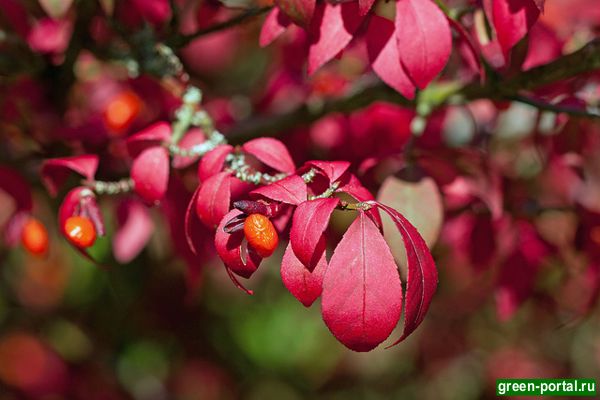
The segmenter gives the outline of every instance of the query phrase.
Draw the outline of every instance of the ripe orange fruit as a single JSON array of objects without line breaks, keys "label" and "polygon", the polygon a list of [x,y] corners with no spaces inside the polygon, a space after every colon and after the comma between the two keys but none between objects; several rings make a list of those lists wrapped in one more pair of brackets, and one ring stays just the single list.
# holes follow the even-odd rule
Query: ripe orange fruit
[{"label": "ripe orange fruit", "polygon": [[49,241],[48,237],[48,233],[44,225],[38,220],[34,218],[29,218],[23,228],[21,235],[21,241],[26,250],[31,254],[41,256],[45,255],[48,249],[48,245]]},{"label": "ripe orange fruit", "polygon": [[265,216],[261,214],[251,214],[246,219],[244,223],[244,231],[245,237],[251,247],[263,258],[270,257],[278,245],[278,235],[276,230],[271,221]]},{"label": "ripe orange fruit", "polygon": [[136,117],[140,111],[141,107],[141,101],[137,95],[130,91],[124,91],[119,94],[110,100],[104,112],[104,121],[107,127],[114,132],[119,133],[128,127]]},{"label": "ripe orange fruit", "polygon": [[65,222],[64,227],[65,233],[68,239],[75,245],[82,248],[86,248],[92,246],[96,239],[96,231],[94,226],[90,219],[80,216],[74,216],[68,218]]}]

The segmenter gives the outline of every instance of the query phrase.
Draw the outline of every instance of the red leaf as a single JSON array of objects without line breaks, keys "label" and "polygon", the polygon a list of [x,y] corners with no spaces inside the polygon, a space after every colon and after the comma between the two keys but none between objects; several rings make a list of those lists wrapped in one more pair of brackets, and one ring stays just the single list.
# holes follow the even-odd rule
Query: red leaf
[{"label": "red leaf", "polygon": [[533,0],[494,0],[492,6],[492,22],[496,32],[497,38],[506,59],[510,49],[522,39],[537,20],[541,11]]},{"label": "red leaf", "polygon": [[4,191],[14,199],[16,208],[16,211],[30,211],[33,205],[31,192],[28,183],[17,172],[10,168],[2,166],[0,166],[0,190]]},{"label": "red leaf", "polygon": [[376,202],[370,202],[385,211],[393,220],[402,235],[406,249],[408,265],[405,313],[405,322],[403,334],[399,340],[395,342],[392,346],[398,344],[413,332],[420,324],[424,318],[436,289],[438,280],[437,271],[433,259],[425,242],[416,229],[402,215],[392,208]]},{"label": "red leaf", "polygon": [[478,52],[474,44],[472,39],[468,33],[462,25],[454,19],[448,18],[448,21],[453,29],[458,33],[462,44],[465,50],[463,56],[467,65],[479,74],[482,82],[486,80],[486,72]]},{"label": "red leaf", "polygon": [[98,166],[98,156],[94,155],[83,155],[78,156],[46,160],[42,165],[41,171],[42,179],[49,192],[52,196],[56,195],[60,186],[64,184],[71,172],[74,172],[83,176],[88,180],[93,180],[95,174]]},{"label": "red leaf", "polygon": [[396,0],[396,34],[398,41],[398,49],[401,60],[409,75],[420,89],[424,88],[442,71],[448,60],[452,48],[451,34],[448,22],[443,12],[431,0]]},{"label": "red leaf", "polygon": [[[189,150],[198,145],[204,142],[206,138],[203,131],[198,128],[193,128],[188,131],[178,144],[180,148],[185,150]],[[172,167],[179,169],[185,168],[193,164],[199,157],[197,156],[193,157],[189,157],[185,156],[175,155],[172,161]]]},{"label": "red leaf", "polygon": [[211,177],[201,184],[197,197],[196,204],[196,211],[197,215],[203,223],[211,229],[218,225],[224,216],[228,213],[230,206],[231,187],[230,183],[231,177],[229,172],[222,172]]},{"label": "red leaf", "polygon": [[129,153],[133,157],[137,157],[145,148],[158,146],[165,142],[169,141],[172,133],[171,126],[166,122],[162,121],[153,124],[139,132],[129,137],[126,142]]},{"label": "red leaf", "polygon": [[275,182],[266,186],[260,187],[250,193],[253,197],[262,196],[268,199],[289,204],[296,205],[306,201],[308,196],[307,185],[301,177],[297,175],[291,175],[283,179]]},{"label": "red leaf", "polygon": [[143,249],[146,245],[154,230],[154,225],[147,207],[138,201],[131,199],[127,199],[119,204],[117,208],[117,217],[118,227],[113,237],[113,252],[116,260],[123,264],[127,263],[134,259]]},{"label": "red leaf", "polygon": [[328,162],[324,161],[315,160],[307,162],[307,165],[317,168],[321,171],[328,177],[330,184],[336,182],[343,176],[350,166],[350,162],[344,161],[338,161]]},{"label": "red leaf", "polygon": [[321,295],[324,275],[327,268],[327,263],[324,251],[315,268],[312,272],[308,271],[300,261],[296,257],[290,243],[288,244],[282,260],[281,269],[281,275],[283,283],[293,296],[297,298],[305,307],[310,307],[315,300]]},{"label": "red leaf", "polygon": [[290,242],[296,256],[306,268],[312,271],[320,260],[325,250],[324,242],[320,247],[320,240],[329,223],[329,220],[333,211],[339,203],[339,199],[335,198],[324,198],[304,202],[298,205],[294,214],[290,234]]},{"label": "red leaf", "polygon": [[131,177],[134,182],[134,187],[137,194],[148,203],[154,203],[159,201],[163,198],[168,186],[169,174],[169,156],[167,150],[162,147],[151,147],[141,152],[134,161],[131,170]]},{"label": "red leaf", "polygon": [[281,35],[282,35],[291,23],[288,17],[278,8],[274,8],[267,16],[263,24],[260,34],[259,41],[259,45],[262,47],[268,46]]},{"label": "red leaf", "polygon": [[242,147],[244,151],[254,156],[263,163],[272,168],[278,171],[286,173],[293,173],[295,170],[295,165],[290,154],[284,144],[277,139],[269,138],[258,138],[246,142]]},{"label": "red leaf", "polygon": [[402,66],[396,38],[394,24],[385,18],[374,15],[371,18],[366,36],[367,49],[370,63],[372,68],[375,72],[384,82],[409,99],[414,99],[415,87],[407,75]]},{"label": "red leaf", "polygon": [[46,17],[37,20],[29,32],[27,38],[27,42],[33,51],[42,53],[55,54],[62,54],[67,48],[72,34],[73,26],[72,21],[64,19],[58,20]]},{"label": "red leaf", "polygon": [[233,147],[230,145],[220,145],[206,154],[202,158],[199,164],[198,171],[198,176],[200,181],[205,181],[210,177],[222,171],[226,159],[229,154],[233,151]]},{"label": "red leaf", "polygon": [[226,233],[223,228],[226,223],[233,218],[241,214],[241,211],[234,209],[225,215],[221,221],[216,231],[215,238],[215,245],[217,252],[227,269],[245,278],[249,278],[258,268],[262,260],[262,258],[250,248],[247,249],[247,256],[245,262],[242,258],[242,252],[241,248],[245,239],[243,231],[239,231],[232,233]]},{"label": "red leaf", "polygon": [[374,348],[388,337],[400,319],[402,308],[402,288],[397,268],[389,248],[380,232],[370,219],[362,211],[349,228],[336,248],[324,277],[322,299],[322,312],[324,321],[335,337],[347,347],[356,351],[368,351]]},{"label": "red leaf", "polygon": [[365,17],[360,15],[358,3],[353,1],[339,4],[322,3],[317,6],[309,31],[310,37],[310,41],[308,61],[308,73],[311,74],[333,58],[348,45]]},{"label": "red leaf", "polygon": [[314,13],[316,0],[275,0],[275,4],[294,22],[298,25],[305,27],[309,24],[312,18]]}]

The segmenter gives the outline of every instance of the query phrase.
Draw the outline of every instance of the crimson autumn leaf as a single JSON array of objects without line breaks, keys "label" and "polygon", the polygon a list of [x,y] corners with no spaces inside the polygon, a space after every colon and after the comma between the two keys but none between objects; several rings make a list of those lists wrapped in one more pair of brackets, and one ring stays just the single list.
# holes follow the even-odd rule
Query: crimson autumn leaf
[{"label": "crimson autumn leaf", "polygon": [[329,220],[333,211],[339,203],[339,199],[335,198],[325,198],[306,201],[298,205],[294,213],[290,235],[290,242],[295,255],[308,270],[312,271],[320,260],[325,250],[324,241],[320,247],[320,240],[329,223]]},{"label": "crimson autumn leaf", "polygon": [[[178,146],[180,149],[189,151],[194,147],[203,143],[207,139],[203,131],[197,128],[189,130],[183,138],[179,141]],[[199,157],[197,156],[184,156],[175,154],[173,157],[172,164],[173,168],[182,169],[187,167],[191,165],[196,162]]]},{"label": "crimson autumn leaf", "polygon": [[280,172],[291,173],[295,171],[295,165],[285,145],[279,140],[271,138],[258,138],[247,142],[242,147],[244,151],[254,156],[263,163],[272,168]]},{"label": "crimson autumn leaf", "polygon": [[297,298],[305,307],[310,307],[321,294],[324,275],[327,268],[327,264],[325,252],[322,253],[313,271],[309,271],[300,261],[296,256],[290,244],[288,244],[281,263],[281,275],[283,283],[293,296]]},{"label": "crimson autumn leaf", "polygon": [[407,256],[407,280],[404,329],[401,338],[396,341],[392,346],[398,344],[413,332],[420,324],[423,320],[428,309],[437,286],[438,280],[437,270],[430,252],[424,240],[419,233],[408,220],[395,210],[385,205],[375,202],[369,202],[369,204],[373,204],[380,208],[390,216],[396,225],[403,238]]},{"label": "crimson autumn leaf", "polygon": [[353,1],[336,4],[332,4],[326,2],[318,4],[309,30],[310,42],[308,60],[308,73],[311,74],[333,58],[350,43],[355,33],[363,21],[364,17],[360,15],[358,3]]},{"label": "crimson autumn leaf", "polygon": [[303,179],[297,175],[291,175],[283,179],[265,186],[260,187],[249,193],[254,197],[262,196],[268,199],[288,204],[297,205],[305,201],[306,201],[308,195],[307,186]]},{"label": "crimson autumn leaf", "polygon": [[201,160],[198,167],[198,179],[202,182],[222,171],[226,159],[229,154],[233,151],[233,147],[230,145],[220,145],[215,148],[206,154]]},{"label": "crimson autumn leaf", "polygon": [[17,209],[16,211],[31,211],[33,204],[31,192],[29,186],[23,177],[11,168],[0,166],[0,189],[11,196],[15,200],[15,204]]},{"label": "crimson autumn leaf", "polygon": [[402,308],[402,289],[400,279],[395,262],[388,246],[379,230],[370,219],[366,217],[364,212],[360,211],[358,217],[351,225],[334,251],[323,280],[322,313],[324,321],[335,337],[347,347],[356,351],[368,351],[373,349],[388,337],[400,319]]},{"label": "crimson autumn leaf", "polygon": [[442,70],[446,64],[450,55],[452,45],[450,27],[444,14],[431,0],[396,0],[396,16],[395,25],[398,42],[400,58],[409,75],[419,89],[425,88]]},{"label": "crimson autumn leaf", "polygon": [[59,189],[65,182],[71,173],[74,172],[84,177],[88,180],[93,180],[95,174],[98,167],[99,158],[95,155],[82,155],[77,156],[45,160],[42,166],[41,171],[42,179],[48,191],[52,196],[56,195]]},{"label": "crimson autumn leaf", "polygon": [[506,60],[507,60],[509,51],[522,39],[537,20],[540,13],[540,9],[533,0],[494,0],[492,3],[492,13],[491,20],[495,30],[499,42]]},{"label": "crimson autumn leaf", "polygon": [[126,144],[131,157],[136,157],[144,150],[149,147],[153,147],[160,146],[161,144],[170,140],[172,132],[170,124],[164,121],[155,123],[127,138]]},{"label": "crimson autumn leaf", "polygon": [[167,151],[164,147],[157,146],[150,147],[142,151],[135,159],[131,168],[131,178],[134,183],[134,191],[143,199],[150,204],[160,201],[165,195],[168,185],[170,171],[169,166],[169,155]]},{"label": "crimson autumn leaf", "polygon": [[129,198],[120,202],[116,209],[117,223],[117,228],[112,240],[113,253],[117,261],[122,264],[128,263],[132,260],[144,249],[154,230],[154,225],[147,207],[136,199]]},{"label": "crimson autumn leaf", "polygon": [[338,181],[348,170],[351,164],[347,161],[332,161],[330,162],[317,160],[307,161],[306,166],[314,167],[320,170],[329,180],[330,184]]},{"label": "crimson autumn leaf", "polygon": [[376,15],[371,17],[366,36],[367,49],[370,63],[372,68],[379,77],[387,84],[409,99],[414,99],[415,86],[405,72],[400,60],[400,52],[398,48],[398,42],[395,33],[395,28],[393,23],[387,19]]},{"label": "crimson autumn leaf", "polygon": [[229,172],[221,172],[209,178],[201,184],[195,201],[196,213],[200,220],[209,228],[213,228],[218,225],[229,210],[231,195],[231,177]]}]

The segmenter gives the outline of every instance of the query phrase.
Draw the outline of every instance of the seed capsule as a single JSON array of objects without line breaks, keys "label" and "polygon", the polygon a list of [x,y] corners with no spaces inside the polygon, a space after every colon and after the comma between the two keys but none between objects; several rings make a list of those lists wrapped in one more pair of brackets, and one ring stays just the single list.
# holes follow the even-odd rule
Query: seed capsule
[{"label": "seed capsule", "polygon": [[23,228],[21,236],[21,241],[26,250],[33,255],[41,256],[45,255],[48,249],[48,233],[45,227],[41,222],[34,218],[29,218]]},{"label": "seed capsule", "polygon": [[68,217],[64,225],[64,230],[67,237],[73,244],[81,248],[86,248],[92,246],[96,239],[96,230],[90,219],[79,216]]},{"label": "seed capsule", "polygon": [[244,231],[245,237],[249,244],[261,257],[266,258],[272,255],[278,244],[278,235],[276,230],[271,221],[265,216],[261,214],[251,214],[246,219],[244,223]]}]

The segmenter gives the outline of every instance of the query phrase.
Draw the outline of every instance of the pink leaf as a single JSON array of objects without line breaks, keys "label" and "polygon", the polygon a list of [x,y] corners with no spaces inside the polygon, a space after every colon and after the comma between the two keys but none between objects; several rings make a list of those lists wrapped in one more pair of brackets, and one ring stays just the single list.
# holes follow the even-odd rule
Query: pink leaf
[{"label": "pink leaf", "polygon": [[47,14],[54,19],[61,18],[65,15],[68,10],[73,2],[73,0],[39,0],[40,5]]},{"label": "pink leaf", "polygon": [[98,166],[98,156],[94,155],[84,155],[78,156],[52,159],[44,161],[41,170],[42,180],[52,196],[56,195],[59,189],[65,182],[70,174],[74,172],[84,177],[88,180],[93,180],[95,174]]},{"label": "pink leaf", "polygon": [[308,196],[307,185],[301,177],[297,175],[291,175],[283,179],[275,182],[266,186],[259,187],[250,193],[253,197],[261,196],[272,200],[289,204],[296,205],[306,201]]},{"label": "pink leaf", "polygon": [[332,213],[339,203],[339,199],[335,198],[324,198],[304,202],[298,205],[294,214],[290,234],[290,242],[296,256],[306,268],[312,271],[320,260],[325,250],[324,242],[319,246],[321,238],[328,225]]},{"label": "pink leaf", "polygon": [[159,146],[164,142],[169,141],[172,133],[171,126],[166,122],[162,121],[153,124],[139,132],[129,137],[126,142],[129,153],[132,157],[136,157],[140,152],[149,147]]},{"label": "pink leaf", "polygon": [[113,252],[117,261],[123,264],[131,261],[143,250],[151,236],[154,229],[154,225],[147,207],[138,201],[131,199],[127,199],[119,204],[117,208],[117,215],[118,227],[113,237]]},{"label": "pink leaf", "polygon": [[541,11],[533,0],[494,0],[492,6],[492,22],[496,32],[497,37],[505,57],[506,58],[510,50],[522,39],[537,20]]},{"label": "pink leaf", "polygon": [[134,161],[131,170],[131,177],[134,183],[134,187],[137,194],[148,203],[154,203],[160,201],[163,197],[167,189],[169,177],[169,156],[167,150],[162,147],[150,147],[140,153]]},{"label": "pink leaf", "polygon": [[244,151],[255,156],[260,161],[270,167],[278,171],[286,173],[293,173],[295,170],[295,165],[290,154],[284,144],[279,140],[271,138],[258,138],[246,142],[242,147]]},{"label": "pink leaf", "polygon": [[408,265],[404,329],[401,338],[391,346],[398,344],[413,332],[420,324],[423,320],[428,309],[437,286],[438,278],[437,271],[432,257],[424,240],[415,228],[399,213],[395,210],[380,203],[374,202],[370,202],[385,211],[392,219],[403,237],[404,243],[406,249]]},{"label": "pink leaf", "polygon": [[346,161],[335,161],[331,162],[316,160],[307,162],[307,165],[314,167],[318,169],[324,173],[328,178],[331,184],[338,181],[346,172],[350,166],[350,163]]},{"label": "pink leaf", "polygon": [[212,229],[220,223],[223,218],[228,212],[230,207],[231,185],[230,186],[231,177],[229,172],[222,172],[211,177],[201,184],[197,197],[196,204],[196,212],[201,221],[207,226]]},{"label": "pink leaf", "polygon": [[372,68],[375,72],[384,82],[409,99],[414,99],[415,87],[407,75],[402,66],[396,38],[394,24],[385,18],[374,15],[371,18],[366,36],[367,49],[370,63]]},{"label": "pink leaf", "polygon": [[198,169],[198,177],[200,181],[205,181],[210,177],[217,174],[223,170],[224,163],[228,155],[233,151],[233,147],[229,145],[220,145],[206,154],[202,158],[199,164]]},{"label": "pink leaf", "polygon": [[[189,150],[193,148],[198,145],[202,144],[206,138],[203,131],[198,128],[193,128],[188,131],[178,144],[180,148],[185,150]],[[172,167],[179,169],[185,168],[193,164],[200,157],[196,156],[192,157],[185,156],[175,155],[172,161]]]},{"label": "pink leaf", "polygon": [[292,21],[298,25],[305,27],[309,24],[312,18],[314,13],[316,0],[275,0],[275,3],[279,9],[281,9]]},{"label": "pink leaf", "polygon": [[274,8],[267,16],[263,24],[260,34],[259,41],[259,45],[262,47],[268,46],[281,35],[282,35],[291,23],[288,17],[278,8]]},{"label": "pink leaf", "polygon": [[448,22],[443,12],[431,0],[396,0],[396,34],[398,41],[398,49],[402,63],[415,84],[421,89],[425,88],[442,70],[447,62],[452,48],[451,34]]},{"label": "pink leaf", "polygon": [[282,260],[281,269],[281,275],[283,283],[293,296],[297,298],[305,307],[310,307],[315,300],[321,295],[322,291],[323,278],[327,267],[327,262],[325,256],[325,252],[323,252],[315,268],[312,272],[308,271],[300,261],[296,257],[290,243],[288,244]]},{"label": "pink leaf", "polygon": [[365,17],[360,15],[358,3],[353,1],[339,4],[333,4],[325,2],[317,6],[309,31],[310,39],[308,62],[308,73],[311,74],[333,58],[348,45]]},{"label": "pink leaf", "polygon": [[335,337],[347,347],[356,351],[368,351],[374,348],[388,337],[400,319],[402,308],[402,289],[399,275],[392,255],[382,235],[373,223],[363,212],[359,212],[359,216],[351,225],[336,248],[324,277],[322,299],[322,313],[324,321]]},{"label": "pink leaf", "polygon": [[31,192],[28,184],[24,179],[24,178],[11,168],[0,166],[0,190],[4,191],[14,199],[16,208],[16,211],[31,211],[33,204]]},{"label": "pink leaf", "polygon": [[57,20],[50,18],[43,18],[38,20],[29,32],[27,38],[27,42],[32,50],[42,53],[57,54],[62,54],[67,48],[71,37],[73,25],[69,20]]},{"label": "pink leaf", "polygon": [[133,5],[142,16],[145,19],[152,24],[158,26],[165,24],[171,17],[171,8],[168,0],[132,0]]},{"label": "pink leaf", "polygon": [[249,278],[254,273],[263,259],[250,248],[247,249],[247,256],[244,263],[241,246],[245,245],[244,240],[244,235],[243,231],[239,231],[232,233],[226,233],[223,228],[228,221],[241,214],[241,211],[234,209],[225,215],[217,228],[215,235],[215,244],[217,252],[227,269],[245,278]]},{"label": "pink leaf", "polygon": [[448,18],[448,21],[453,29],[459,34],[460,42],[465,50],[463,56],[465,59],[466,64],[480,75],[482,81],[485,81],[486,76],[486,72],[478,52],[474,44],[472,39],[468,33],[462,25],[454,19]]}]

